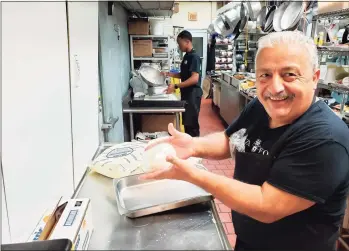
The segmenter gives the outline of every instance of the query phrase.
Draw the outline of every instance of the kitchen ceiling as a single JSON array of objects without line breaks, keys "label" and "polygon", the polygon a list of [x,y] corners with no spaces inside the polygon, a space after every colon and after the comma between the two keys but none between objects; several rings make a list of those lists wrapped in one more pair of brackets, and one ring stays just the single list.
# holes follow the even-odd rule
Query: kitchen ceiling
[{"label": "kitchen ceiling", "polygon": [[139,0],[141,1],[121,1],[122,6],[130,12],[136,14],[137,16],[144,17],[172,17],[173,11],[174,1],[145,1]]}]

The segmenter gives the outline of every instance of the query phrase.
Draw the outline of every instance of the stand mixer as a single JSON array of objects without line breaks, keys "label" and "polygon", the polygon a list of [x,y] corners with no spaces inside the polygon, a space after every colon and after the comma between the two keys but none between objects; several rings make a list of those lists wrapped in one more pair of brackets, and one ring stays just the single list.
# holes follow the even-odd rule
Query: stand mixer
[{"label": "stand mixer", "polygon": [[142,65],[139,70],[138,72],[141,77],[143,81],[148,87],[147,91],[148,93],[149,94],[144,97],[144,100],[177,100],[176,96],[172,94],[166,94],[166,90],[168,86],[170,79],[163,76],[159,70],[151,66],[147,65]]}]

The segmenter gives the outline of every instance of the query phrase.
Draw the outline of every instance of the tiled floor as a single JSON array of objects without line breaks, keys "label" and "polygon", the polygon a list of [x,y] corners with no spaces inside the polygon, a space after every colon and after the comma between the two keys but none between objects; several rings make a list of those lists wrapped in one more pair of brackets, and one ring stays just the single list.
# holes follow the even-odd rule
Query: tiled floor
[{"label": "tiled floor", "polygon": [[[212,99],[203,99],[201,105],[201,109],[199,119],[200,128],[200,132],[201,136],[207,135],[207,134],[224,130],[224,125],[215,111],[214,112],[211,105]],[[229,241],[232,247],[236,246],[235,245],[236,237],[232,221],[230,208],[229,208],[216,199],[215,200],[216,204],[219,215]],[[228,177],[232,177],[234,172],[234,163],[230,158],[229,159],[217,161],[213,160],[203,160],[203,163],[207,169],[215,173],[227,176]]]}]

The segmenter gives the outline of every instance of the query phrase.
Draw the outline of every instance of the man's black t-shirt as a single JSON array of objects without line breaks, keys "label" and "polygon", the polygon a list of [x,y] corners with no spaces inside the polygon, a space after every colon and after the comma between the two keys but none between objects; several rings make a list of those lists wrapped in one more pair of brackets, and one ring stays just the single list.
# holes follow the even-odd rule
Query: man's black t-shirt
[{"label": "man's black t-shirt", "polygon": [[200,92],[202,96],[201,85],[201,60],[199,56],[195,51],[193,48],[191,51],[186,53],[183,58],[181,65],[181,73],[180,71],[181,81],[183,82],[190,78],[193,72],[199,73],[199,82],[194,85],[188,87],[182,88],[181,89],[181,93],[185,95],[192,92],[194,90],[192,89],[197,89],[199,94]]},{"label": "man's black t-shirt", "polygon": [[[286,130],[292,130],[275,158],[272,165],[266,182],[278,188],[300,197],[313,201],[315,205],[305,210],[287,217],[274,223],[268,224],[257,222],[265,230],[261,235],[264,243],[254,244],[254,236],[240,236],[237,231],[237,238],[251,247],[259,249],[278,250],[332,250],[338,235],[338,228],[342,222],[346,205],[346,201],[349,185],[349,131],[347,127],[329,108],[323,101],[316,101],[303,115],[292,124],[273,129],[269,128],[269,118],[264,108],[258,99],[253,99],[239,117],[227,128],[226,133],[236,151],[266,155],[270,155],[271,148]],[[248,166],[238,168],[249,168]]]}]

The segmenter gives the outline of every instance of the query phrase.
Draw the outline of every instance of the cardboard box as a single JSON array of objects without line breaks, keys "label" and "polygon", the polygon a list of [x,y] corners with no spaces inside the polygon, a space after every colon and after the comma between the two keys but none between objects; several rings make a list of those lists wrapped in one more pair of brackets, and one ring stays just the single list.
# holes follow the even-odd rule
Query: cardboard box
[{"label": "cardboard box", "polygon": [[143,20],[141,21],[129,21],[128,24],[128,31],[130,35],[149,35],[150,28],[149,26],[149,22],[147,21],[143,21]]},{"label": "cardboard box", "polygon": [[93,231],[92,214],[90,199],[71,199],[63,202],[61,198],[54,208],[46,210],[29,239],[28,242],[43,240],[64,239],[66,238],[71,240],[73,244],[72,250],[87,250],[91,236]]},{"label": "cardboard box", "polygon": [[136,57],[152,57],[152,40],[133,40],[133,56]]},{"label": "cardboard box", "polygon": [[56,223],[57,222],[56,217],[51,217],[54,216],[58,216],[62,209],[63,206],[64,208],[66,204],[62,202],[62,197],[54,206],[46,210],[27,241],[28,242],[47,240],[50,233],[51,233],[52,229]]},{"label": "cardboard box", "polygon": [[147,115],[142,115],[142,132],[147,132],[152,133],[157,132],[168,131],[168,125],[169,123],[173,123],[173,124],[176,129],[176,118],[174,114],[162,115],[157,115],[145,114]]}]

